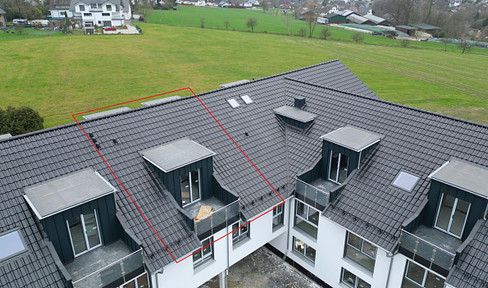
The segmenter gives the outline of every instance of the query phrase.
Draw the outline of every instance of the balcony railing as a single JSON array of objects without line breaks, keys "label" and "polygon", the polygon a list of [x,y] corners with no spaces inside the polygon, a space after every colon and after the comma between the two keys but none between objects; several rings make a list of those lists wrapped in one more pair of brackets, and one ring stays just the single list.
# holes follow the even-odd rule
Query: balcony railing
[{"label": "balcony railing", "polygon": [[92,273],[72,283],[75,288],[81,288],[104,287],[110,285],[111,287],[115,286],[119,286],[138,275],[142,274],[144,270],[142,252],[142,248]]},{"label": "balcony railing", "polygon": [[320,189],[299,179],[296,179],[295,197],[313,206],[319,210],[323,211],[329,202],[329,198],[330,196],[328,192]]},{"label": "balcony railing", "polygon": [[239,220],[239,200],[237,200],[217,210],[205,218],[198,221],[193,220],[194,226],[194,230],[199,238],[202,239],[206,238],[218,231],[226,227]]},{"label": "balcony railing", "polygon": [[405,256],[410,256],[414,260],[438,272],[446,275],[453,266],[456,254],[448,251],[429,242],[407,231],[402,230],[400,238],[400,248],[404,254],[412,254]]}]

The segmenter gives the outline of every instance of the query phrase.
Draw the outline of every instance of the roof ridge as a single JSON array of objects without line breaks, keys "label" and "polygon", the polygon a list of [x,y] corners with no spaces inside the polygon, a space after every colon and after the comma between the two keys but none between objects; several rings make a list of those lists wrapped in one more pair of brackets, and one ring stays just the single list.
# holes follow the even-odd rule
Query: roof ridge
[{"label": "roof ridge", "polygon": [[287,80],[298,82],[304,84],[338,92],[365,99],[369,101],[373,101],[382,103],[406,109],[433,115],[439,117],[457,121],[487,129],[488,129],[488,124],[479,123],[474,121],[468,120],[453,116],[443,114],[427,110],[406,105],[398,103],[377,98],[368,97],[363,95],[354,93],[349,91],[339,89],[317,84],[306,82],[302,80],[290,78],[291,77],[285,77],[286,81]]}]

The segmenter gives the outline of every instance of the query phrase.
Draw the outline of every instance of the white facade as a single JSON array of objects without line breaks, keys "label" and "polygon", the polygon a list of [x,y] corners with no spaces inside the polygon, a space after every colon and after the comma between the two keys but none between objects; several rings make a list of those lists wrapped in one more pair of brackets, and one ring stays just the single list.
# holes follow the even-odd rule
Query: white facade
[{"label": "white facade", "polygon": [[53,9],[48,11],[50,11],[50,15],[47,19],[60,20],[65,18],[65,13],[67,13],[68,18],[72,18],[73,16],[72,10],[71,12],[68,8],[65,9]]},{"label": "white facade", "polygon": [[207,260],[195,268],[192,256],[178,263],[174,262],[166,266],[159,273],[153,273],[151,280],[153,287],[169,287],[180,288],[198,287],[217,275],[227,272],[228,268],[272,240],[280,236],[286,238],[287,230],[287,221],[288,217],[286,212],[288,208],[284,209],[284,224],[273,230],[273,211],[249,220],[249,237],[244,238],[236,244],[233,244],[232,225],[220,231],[213,235],[214,241],[229,233],[229,235],[215,242],[212,246],[213,252],[212,259]]},{"label": "white facade", "polygon": [[123,8],[118,4],[113,3],[115,2],[93,3],[90,4],[84,1],[80,1],[75,3],[72,9],[74,9],[73,15],[81,20],[84,26],[88,22],[92,24],[105,27],[110,26],[119,26],[124,25],[125,21],[131,19],[131,11],[130,4],[128,8]]}]

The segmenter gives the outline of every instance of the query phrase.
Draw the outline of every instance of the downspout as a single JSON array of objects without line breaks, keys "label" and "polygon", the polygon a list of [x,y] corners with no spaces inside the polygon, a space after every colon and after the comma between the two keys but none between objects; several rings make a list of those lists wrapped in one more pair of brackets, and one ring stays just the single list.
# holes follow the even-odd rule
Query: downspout
[{"label": "downspout", "polygon": [[387,252],[387,258],[390,258],[390,262],[388,272],[386,287],[384,288],[388,288],[389,286],[389,284],[391,272],[392,265],[394,254],[390,252]]}]

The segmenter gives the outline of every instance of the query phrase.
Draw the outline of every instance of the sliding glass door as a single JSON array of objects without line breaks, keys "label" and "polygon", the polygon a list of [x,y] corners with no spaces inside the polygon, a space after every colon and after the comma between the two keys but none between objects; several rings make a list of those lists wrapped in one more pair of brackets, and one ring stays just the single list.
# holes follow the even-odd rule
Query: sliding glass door
[{"label": "sliding glass door", "polygon": [[82,214],[71,219],[67,220],[67,224],[71,243],[75,257],[76,257],[101,245],[101,240],[97,217],[96,214],[96,209],[92,213]]},{"label": "sliding glass door", "polygon": [[470,207],[470,203],[454,197],[450,195],[446,194],[442,194],[442,199],[441,199],[437,214],[436,222],[435,226],[440,229],[458,238],[461,238],[464,228],[469,211]]}]

